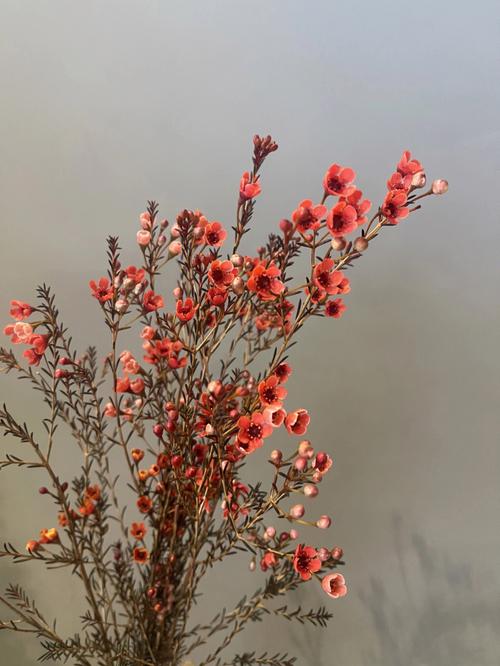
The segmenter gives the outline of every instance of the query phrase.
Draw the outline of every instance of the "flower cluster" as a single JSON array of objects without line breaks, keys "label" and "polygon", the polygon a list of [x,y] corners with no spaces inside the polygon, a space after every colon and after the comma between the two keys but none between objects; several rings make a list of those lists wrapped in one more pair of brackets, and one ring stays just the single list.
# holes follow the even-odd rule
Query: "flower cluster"
[{"label": "flower cluster", "polygon": [[[90,293],[101,310],[110,338],[110,348],[101,365],[95,347],[78,355],[61,322],[51,292],[43,285],[36,307],[15,299],[9,313],[14,321],[3,329],[14,345],[26,345],[24,364],[5,348],[0,351],[1,365],[29,380],[43,394],[50,413],[44,422],[48,437],[45,447],[4,408],[0,413],[0,424],[6,433],[31,446],[50,483],[39,490],[56,503],[58,528],[42,529],[38,539],[29,539],[23,552],[9,544],[0,554],[19,560],[41,559],[50,566],[71,566],[82,580],[89,609],[79,641],[66,640],[37,621],[35,632],[50,641],[49,655],[110,663],[177,664],[205,639],[193,640],[187,626],[200,581],[210,568],[243,549],[248,553],[251,571],[259,566],[269,579],[253,596],[197,632],[228,631],[218,651],[204,663],[211,663],[234,636],[233,624],[261,619],[272,599],[307,581],[316,580],[329,598],[343,598],[348,588],[338,568],[344,564],[342,547],[306,543],[299,530],[304,526],[327,530],[333,525],[330,515],[306,515],[306,506],[295,498],[314,499],[333,464],[330,454],[305,439],[312,419],[305,405],[287,405],[288,383],[293,374],[288,351],[311,316],[339,319],[346,309],[344,298],[352,290],[347,271],[385,227],[392,227],[420,208],[419,199],[447,191],[447,181],[435,180],[429,190],[419,193],[426,183],[422,165],[406,150],[387,182],[387,195],[370,217],[371,203],[357,186],[355,170],[333,163],[324,174],[321,199],[302,198],[289,217],[277,222],[265,245],[252,252],[244,243],[262,187],[259,169],[278,145],[269,137],[255,137],[252,169],[243,173],[235,193],[238,210],[230,239],[229,226],[198,211],[181,210],[173,224],[159,217],[157,204],[152,201],[139,217],[136,238],[139,254],[136,265],[122,266],[117,238],[108,238],[108,274],[89,281]],[[63,422],[81,450],[83,462],[71,484],[61,480],[52,455],[58,425]],[[261,454],[269,461],[269,483],[242,481],[242,470]],[[160,277],[167,262],[177,262],[177,282],[168,291]],[[290,438],[284,449],[270,449],[268,442],[279,429]],[[33,466],[33,462],[9,454],[0,466]],[[310,612],[308,619],[321,625],[331,616],[323,609]],[[300,254],[307,256],[307,268],[292,272]],[[116,473],[116,454],[121,456],[127,479]],[[32,621],[15,605],[24,623]],[[289,527],[280,531],[276,524],[284,521]]]}]

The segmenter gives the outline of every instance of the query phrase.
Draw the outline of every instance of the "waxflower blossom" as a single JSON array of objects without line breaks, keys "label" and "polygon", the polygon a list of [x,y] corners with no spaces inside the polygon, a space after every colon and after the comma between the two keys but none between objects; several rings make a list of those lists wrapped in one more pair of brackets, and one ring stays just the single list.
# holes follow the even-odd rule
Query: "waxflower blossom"
[{"label": "waxflower blossom", "polygon": [[335,261],[330,258],[326,258],[314,267],[313,276],[313,282],[319,290],[329,295],[338,293],[338,287],[343,279],[343,274],[339,271],[335,271]]},{"label": "waxflower blossom", "polygon": [[132,537],[138,540],[143,540],[147,532],[147,529],[143,523],[132,522],[130,529],[130,533]]},{"label": "waxflower blossom", "polygon": [[329,231],[333,237],[342,237],[356,230],[358,226],[358,214],[356,208],[352,205],[348,204],[346,200],[340,200],[329,212],[326,220]]},{"label": "waxflower blossom", "polygon": [[298,207],[292,214],[292,219],[295,224],[296,229],[303,235],[310,231],[315,231],[319,229],[321,225],[321,220],[325,217],[327,210],[326,206],[322,205],[314,205],[311,199],[305,199],[299,203]]},{"label": "waxflower blossom", "polygon": [[305,581],[310,579],[312,575],[321,569],[321,561],[316,550],[310,546],[298,545],[296,548],[293,559],[293,566],[295,571],[300,575],[301,579]]},{"label": "waxflower blossom", "polygon": [[176,314],[180,321],[187,322],[191,320],[194,316],[198,307],[194,305],[192,298],[188,298],[184,301],[178,299],[176,306]]},{"label": "waxflower blossom", "polygon": [[341,317],[346,308],[345,304],[341,298],[337,298],[339,299],[335,299],[327,301],[325,305],[325,309],[324,314],[328,317],[336,318],[337,319]]},{"label": "waxflower blossom", "polygon": [[347,587],[345,583],[345,579],[343,575],[338,573],[333,573],[324,577],[321,584],[323,589],[328,595],[334,599],[341,598],[347,594]]},{"label": "waxflower blossom", "polygon": [[16,300],[12,300],[10,303],[10,315],[14,320],[20,321],[27,318],[32,314],[33,310],[32,306],[22,301]]},{"label": "waxflower blossom", "polygon": [[295,411],[288,413],[285,419],[285,426],[287,430],[290,434],[301,435],[305,434],[310,421],[310,417],[308,413],[305,409],[299,409]]},{"label": "waxflower blossom", "polygon": [[19,322],[11,325],[7,325],[4,329],[4,335],[10,336],[12,344],[18,344],[22,343],[29,344],[33,334],[33,330],[32,326],[28,322]]},{"label": "waxflower blossom", "polygon": [[273,375],[259,383],[258,389],[260,401],[263,408],[267,409],[271,409],[274,411],[280,409],[287,394],[287,390],[281,386],[277,375]]},{"label": "waxflower blossom", "polygon": [[367,199],[363,199],[363,194],[361,190],[357,189],[349,195],[342,199],[347,204],[355,209],[356,213],[356,223],[358,227],[364,225],[367,221],[367,213],[371,207],[371,201]]},{"label": "waxflower blossom", "polygon": [[247,283],[248,289],[258,295],[261,300],[266,301],[274,300],[284,291],[285,287],[280,279],[281,273],[280,269],[275,264],[271,263],[269,265],[261,264],[257,265],[253,270]]},{"label": "waxflower blossom", "polygon": [[407,196],[405,192],[401,190],[392,190],[394,191],[389,191],[385,198],[381,208],[382,213],[392,225],[398,224],[400,220],[409,216],[409,209],[406,205],[407,201]]},{"label": "waxflower blossom", "polygon": [[109,281],[107,277],[100,277],[98,284],[93,280],[90,281],[89,284],[93,297],[97,299],[101,303],[105,302],[112,299],[114,295],[114,290]]},{"label": "waxflower blossom", "polygon": [[419,161],[415,159],[411,159],[411,151],[405,150],[397,166],[397,171],[403,176],[410,175],[412,176],[419,172],[423,171],[423,167]]},{"label": "waxflower blossom", "polygon": [[254,412],[250,417],[242,415],[238,421],[239,430],[237,436],[237,445],[240,450],[247,454],[251,453],[256,449],[261,447],[264,443],[264,439],[270,435],[273,429],[269,422],[261,412]]},{"label": "waxflower blossom", "polygon": [[225,289],[230,285],[237,274],[237,270],[229,260],[224,260],[224,261],[217,259],[210,264],[208,275],[210,281],[219,289]]},{"label": "waxflower blossom", "polygon": [[219,222],[211,222],[206,225],[204,229],[204,239],[206,244],[216,247],[221,247],[223,244],[227,236],[227,233],[223,227]]},{"label": "waxflower blossom", "polygon": [[244,172],[240,181],[240,200],[245,201],[257,197],[261,192],[261,188],[259,182],[251,178],[249,172]]},{"label": "waxflower blossom", "polygon": [[146,496],[141,496],[137,501],[137,505],[141,513],[147,513],[151,510],[152,506],[152,500]]},{"label": "waxflower blossom", "polygon": [[135,547],[133,551],[133,555],[134,561],[140,564],[144,564],[148,561],[149,557],[149,553],[147,549],[143,547]]},{"label": "waxflower blossom", "polygon": [[161,308],[164,306],[164,302],[162,296],[154,293],[151,289],[144,294],[143,305],[146,312],[152,312]]},{"label": "waxflower blossom", "polygon": [[326,172],[323,183],[325,192],[325,194],[330,195],[347,197],[357,189],[353,183],[356,176],[355,172],[350,168],[341,166],[337,164],[332,164]]}]

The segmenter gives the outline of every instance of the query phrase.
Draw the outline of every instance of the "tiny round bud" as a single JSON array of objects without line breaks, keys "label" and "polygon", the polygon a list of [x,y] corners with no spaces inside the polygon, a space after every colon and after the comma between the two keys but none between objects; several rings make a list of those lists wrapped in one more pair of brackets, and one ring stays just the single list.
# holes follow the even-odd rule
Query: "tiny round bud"
[{"label": "tiny round bud", "polygon": [[266,528],[265,533],[266,536],[271,539],[275,537],[276,533],[276,531],[275,527],[271,526],[270,526]]},{"label": "tiny round bud", "polygon": [[40,487],[39,490],[39,494],[44,495],[49,493],[49,490],[45,487]]},{"label": "tiny round bud", "polygon": [[115,304],[115,309],[118,313],[122,314],[126,312],[128,308],[129,304],[127,300],[123,299],[118,299]]},{"label": "tiny round bud", "polygon": [[57,379],[68,377],[68,372],[64,370],[58,368],[54,373],[54,377]]},{"label": "tiny round bud", "polygon": [[137,232],[136,238],[138,244],[142,246],[147,246],[151,240],[151,234],[148,230],[144,229],[142,229]]},{"label": "tiny round bud", "polygon": [[242,266],[244,262],[244,258],[241,255],[237,254],[233,254],[231,257],[231,261],[233,265],[233,266],[238,267],[238,268]]},{"label": "tiny round bud", "polygon": [[30,553],[32,553],[36,551],[40,548],[40,544],[38,541],[34,540],[29,540],[26,545],[26,550]]},{"label": "tiny round bud", "polygon": [[361,236],[354,241],[354,248],[357,252],[361,252],[365,251],[368,247],[369,244],[365,237]]},{"label": "tiny round bud", "polygon": [[174,288],[172,293],[173,293],[174,298],[179,299],[183,298],[182,297],[182,292],[183,294],[181,287],[178,286]]},{"label": "tiny round bud", "polygon": [[302,504],[298,504],[293,506],[290,510],[290,516],[295,519],[299,519],[303,517],[305,510],[304,506]]},{"label": "tiny round bud", "polygon": [[314,453],[314,450],[309,440],[304,440],[299,443],[298,450],[298,456],[309,459],[313,457]]},{"label": "tiny round bud", "polygon": [[323,562],[327,561],[330,557],[330,553],[328,549],[324,547],[321,547],[318,552],[319,559]]},{"label": "tiny round bud", "polygon": [[153,432],[157,437],[161,437],[163,433],[164,429],[163,425],[161,424],[155,424],[153,427]]},{"label": "tiny round bud", "polygon": [[167,228],[169,223],[167,219],[162,219],[160,223],[160,227],[162,231],[163,230]]},{"label": "tiny round bud", "polygon": [[321,529],[328,529],[330,526],[332,522],[330,517],[326,515],[322,515],[316,522],[316,526]]},{"label": "tiny round bud", "polygon": [[280,542],[287,541],[290,537],[289,532],[283,531],[285,532],[281,532],[279,536],[279,540]]},{"label": "tiny round bud", "polygon": [[293,226],[292,222],[286,219],[282,219],[279,224],[280,229],[285,235],[285,236],[290,234],[293,230]]},{"label": "tiny round bud", "polygon": [[157,244],[160,246],[162,246],[166,244],[167,240],[166,236],[164,234],[160,234],[157,240]]},{"label": "tiny round bud", "polygon": [[303,472],[307,467],[307,459],[298,457],[295,461],[294,464],[295,470],[296,468],[299,472]]},{"label": "tiny round bud", "polygon": [[252,559],[249,564],[249,569],[251,572],[255,571],[256,567],[256,563],[254,559]]},{"label": "tiny round bud", "polygon": [[276,465],[280,465],[283,455],[281,451],[277,449],[276,449],[271,452],[270,457],[271,462]]},{"label": "tiny round bud", "polygon": [[319,490],[315,484],[306,484],[303,489],[304,495],[308,497],[314,498],[315,497],[319,494]]},{"label": "tiny round bud", "polygon": [[299,534],[297,530],[295,529],[291,529],[289,533],[290,539],[294,540],[298,538]]},{"label": "tiny round bud", "polygon": [[335,237],[337,238],[333,238],[331,242],[331,246],[334,251],[341,251],[346,248],[347,242],[344,237]]},{"label": "tiny round bud", "polygon": [[242,278],[238,276],[234,278],[231,285],[233,290],[237,295],[241,295],[244,292],[245,288],[245,284]]},{"label": "tiny round bud", "polygon": [[343,556],[343,549],[340,547],[336,546],[332,549],[331,554],[332,558],[336,560],[341,560]]},{"label": "tiny round bud", "polygon": [[182,250],[182,246],[180,242],[174,240],[169,244],[168,249],[170,254],[172,255],[176,255],[180,254]]},{"label": "tiny round bud", "polygon": [[61,489],[64,493],[68,488],[68,482],[63,482],[61,485]]},{"label": "tiny round bud", "polygon": [[182,464],[183,460],[181,456],[179,455],[174,455],[171,460],[172,467],[177,468],[179,468]]},{"label": "tiny round bud", "polygon": [[446,180],[442,179],[437,179],[433,181],[432,186],[432,193],[436,195],[440,195],[446,193],[448,190],[448,183]]},{"label": "tiny round bud", "polygon": [[415,188],[423,188],[426,182],[426,177],[425,172],[421,171],[413,175],[412,181],[411,185]]},{"label": "tiny round bud", "polygon": [[59,360],[59,364],[64,365],[70,365],[72,362],[70,358],[66,357],[61,357]]}]

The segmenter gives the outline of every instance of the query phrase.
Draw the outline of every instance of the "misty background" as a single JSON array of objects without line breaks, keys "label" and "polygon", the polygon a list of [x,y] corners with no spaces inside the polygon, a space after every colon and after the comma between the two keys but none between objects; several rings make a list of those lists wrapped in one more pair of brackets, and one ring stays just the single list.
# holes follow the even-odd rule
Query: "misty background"
[{"label": "misty background", "polygon": [[[330,602],[313,582],[292,604],[328,604],[336,615],[326,631],[299,630],[282,622],[255,626],[229,650],[290,651],[303,664],[351,666],[492,666],[500,662],[499,554],[500,550],[499,354],[500,298],[498,187],[500,172],[500,5],[492,0],[471,3],[433,0],[414,2],[235,1],[99,0],[0,0],[0,221],[1,311],[6,325],[10,298],[32,301],[36,283],[52,284],[64,319],[80,349],[93,342],[104,355],[108,338],[87,282],[105,273],[105,236],[120,234],[125,263],[139,261],[134,236],[147,198],[159,201],[161,215],[172,221],[181,208],[197,208],[228,227],[233,223],[239,177],[250,165],[253,133],[271,133],[281,147],[266,162],[247,248],[258,245],[303,198],[320,198],[323,173],[332,161],[355,168],[359,187],[376,204],[384,196],[386,180],[406,148],[422,161],[429,178],[448,178],[448,195],[424,200],[424,209],[394,229],[385,230],[349,274],[353,289],[345,299],[348,309],[341,321],[313,320],[293,352],[287,405],[307,407],[313,419],[307,437],[333,455],[335,466],[309,512],[332,514],[333,528],[314,537],[344,547],[349,595]],[[41,480],[34,471],[0,475],[1,538],[22,546],[53,520],[52,505],[36,493]],[[23,584],[49,618],[59,615],[62,629],[74,630],[79,610],[78,589],[65,573],[47,574],[38,564],[13,566],[1,560],[0,581],[15,580]],[[221,604],[230,607],[262,577],[248,572],[244,556],[207,581],[204,618],[212,617]],[[34,428],[44,415],[37,395],[11,375],[0,377],[0,399]],[[39,652],[36,642],[1,633],[2,665],[33,665]],[[62,476],[76,467],[75,444],[63,438],[58,443]],[[255,456],[257,473],[266,468],[265,455]],[[3,440],[1,448],[15,453],[19,444]],[[161,291],[172,306],[171,286],[165,282]]]}]

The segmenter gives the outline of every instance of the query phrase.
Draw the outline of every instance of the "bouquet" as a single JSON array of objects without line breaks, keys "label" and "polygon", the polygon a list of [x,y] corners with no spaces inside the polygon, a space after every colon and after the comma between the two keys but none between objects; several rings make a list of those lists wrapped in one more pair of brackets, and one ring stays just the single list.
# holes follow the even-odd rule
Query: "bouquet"
[{"label": "bouquet", "polygon": [[[375,208],[356,185],[354,169],[334,163],[326,171],[319,200],[303,199],[261,247],[247,255],[246,240],[261,190],[261,167],[278,146],[271,137],[254,136],[252,169],[241,176],[234,225],[229,228],[198,211],[182,210],[173,225],[160,217],[158,204],[152,201],[139,217],[137,265],[122,266],[118,238],[107,238],[107,275],[90,281],[90,293],[101,311],[109,337],[108,353],[102,361],[95,346],[77,352],[60,317],[51,288],[39,285],[35,302],[12,300],[6,336],[23,350],[21,358],[8,348],[0,348],[0,367],[28,381],[42,397],[47,409],[42,440],[4,405],[0,410],[0,426],[16,447],[0,460],[0,468],[19,467],[42,470],[47,480],[38,492],[54,505],[54,522],[29,537],[24,549],[5,542],[0,554],[17,562],[36,562],[48,568],[68,567],[79,580],[86,606],[76,636],[61,636],[19,585],[10,585],[0,597],[7,617],[1,619],[0,628],[37,636],[43,648],[40,660],[60,660],[80,666],[175,666],[196,662],[197,666],[250,665],[288,666],[297,660],[287,654],[245,653],[227,657],[232,640],[252,622],[274,614],[286,620],[325,626],[332,615],[328,605],[347,594],[342,547],[324,541],[323,532],[331,526],[331,516],[306,513],[305,502],[314,499],[332,466],[331,451],[319,450],[306,438],[310,419],[306,405],[287,405],[287,383],[293,381],[289,352],[310,317],[323,317],[327,326],[344,314],[350,287],[348,271],[384,229],[392,228],[420,208],[422,199],[447,191],[447,181],[435,180],[427,190],[423,165],[406,150],[387,182],[387,195]],[[204,623],[193,625],[191,617],[201,581],[209,571],[236,553],[258,576],[257,590],[230,610],[223,609]],[[278,598],[302,585],[320,584],[326,604],[308,611],[278,603]],[[72,480],[61,478],[54,454],[63,439],[65,448],[70,437],[81,455]],[[263,455],[269,464],[269,482],[252,479],[251,459]],[[177,279],[169,299],[161,272],[169,261],[176,265]],[[290,441],[284,448],[270,448],[275,430],[286,431]],[[319,529],[318,544],[301,539],[303,525]]]}]

